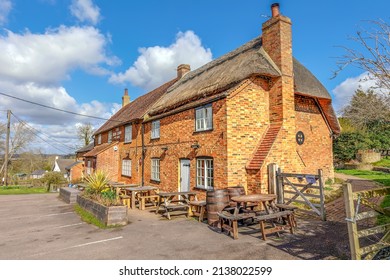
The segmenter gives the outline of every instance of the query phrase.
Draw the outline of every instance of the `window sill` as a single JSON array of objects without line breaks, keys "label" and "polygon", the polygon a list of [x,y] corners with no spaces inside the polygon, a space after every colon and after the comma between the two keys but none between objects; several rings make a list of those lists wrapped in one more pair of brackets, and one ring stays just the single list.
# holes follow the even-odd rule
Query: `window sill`
[{"label": "window sill", "polygon": [[122,177],[132,178],[132,176],[131,175],[127,175],[121,174]]},{"label": "window sill", "polygon": [[162,183],[161,182],[160,180],[150,179],[150,182],[158,184]]},{"label": "window sill", "polygon": [[209,129],[194,131],[193,134],[196,134],[206,132],[212,132],[213,130],[213,128]]},{"label": "window sill", "polygon": [[215,189],[208,189],[201,187],[197,187],[199,186],[193,188],[196,190],[203,191],[207,191],[205,192],[209,191],[213,191]]},{"label": "window sill", "polygon": [[131,141],[127,141],[129,142],[124,142],[124,144],[131,144],[133,142]]}]

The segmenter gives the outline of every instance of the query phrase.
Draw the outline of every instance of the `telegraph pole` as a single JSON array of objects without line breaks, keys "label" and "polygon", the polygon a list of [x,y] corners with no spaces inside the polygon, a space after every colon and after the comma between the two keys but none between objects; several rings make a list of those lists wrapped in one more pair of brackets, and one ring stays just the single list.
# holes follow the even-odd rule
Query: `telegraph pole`
[{"label": "telegraph pole", "polygon": [[4,165],[5,163],[4,174],[4,183],[6,187],[8,184],[8,165],[9,157],[8,159],[9,153],[9,148],[10,130],[10,123],[11,111],[9,110],[7,110],[7,126],[6,135],[5,154],[5,160]]}]

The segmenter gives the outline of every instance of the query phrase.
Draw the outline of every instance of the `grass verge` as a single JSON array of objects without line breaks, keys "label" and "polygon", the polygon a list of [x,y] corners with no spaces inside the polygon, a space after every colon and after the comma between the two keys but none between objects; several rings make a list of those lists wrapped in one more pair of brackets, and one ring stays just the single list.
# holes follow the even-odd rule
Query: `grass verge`
[{"label": "grass verge", "polygon": [[102,229],[116,228],[121,227],[120,225],[116,226],[107,226],[99,220],[92,214],[89,212],[85,210],[77,204],[75,204],[74,207],[75,212],[79,215],[82,220],[87,223],[90,224],[94,225]]},{"label": "grass verge", "polygon": [[356,170],[354,169],[350,170],[338,169],[334,171],[336,172],[354,176],[371,180],[378,182],[386,186],[390,186],[390,174],[382,172],[376,171]]},{"label": "grass verge", "polygon": [[47,192],[46,188],[42,187],[37,187],[17,186],[1,186],[0,189],[0,195],[6,195],[25,194],[36,194],[47,193]]},{"label": "grass verge", "polygon": [[374,163],[373,165],[375,166],[386,167],[390,168],[390,158],[386,157],[379,161]]}]

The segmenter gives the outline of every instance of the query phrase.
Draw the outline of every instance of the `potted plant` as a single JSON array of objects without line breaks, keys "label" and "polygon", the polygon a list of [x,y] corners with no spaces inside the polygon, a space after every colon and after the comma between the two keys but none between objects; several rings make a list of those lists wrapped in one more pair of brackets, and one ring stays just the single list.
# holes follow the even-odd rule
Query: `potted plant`
[{"label": "potted plant", "polygon": [[97,171],[85,178],[87,186],[83,193],[78,195],[77,199],[77,203],[88,212],[92,213],[95,217],[108,226],[113,225],[126,225],[128,221],[127,216],[127,207],[122,205],[116,196],[115,192],[110,189],[109,184],[109,178],[107,174],[102,171]]}]

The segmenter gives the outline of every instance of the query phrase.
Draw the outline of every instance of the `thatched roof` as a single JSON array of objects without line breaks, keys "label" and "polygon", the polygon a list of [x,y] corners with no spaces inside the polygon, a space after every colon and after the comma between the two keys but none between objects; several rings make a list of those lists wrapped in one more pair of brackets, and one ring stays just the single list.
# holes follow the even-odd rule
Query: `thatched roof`
[{"label": "thatched roof", "polygon": [[166,94],[153,106],[149,112],[150,116],[160,114],[187,103],[222,91],[230,88],[246,78],[254,74],[264,75],[273,77],[280,76],[280,72],[268,55],[261,46],[261,38],[259,37],[249,42],[237,49],[195,70],[188,73],[174,85],[168,89]]},{"label": "thatched roof", "polygon": [[177,77],[150,92],[146,94],[139,97],[122,108],[116,113],[95,132],[94,135],[107,131],[111,130],[111,129],[124,124],[129,123],[138,119],[143,119],[143,117],[147,112],[151,105],[152,105],[165,93],[168,88],[174,84],[177,80]]},{"label": "thatched roof", "polygon": [[[261,37],[257,37],[235,50],[195,70],[188,73],[176,83],[168,89],[166,94],[157,102],[151,108],[148,113],[152,118],[167,114],[173,110],[176,111],[181,108],[189,108],[193,104],[197,104],[203,99],[219,94],[236,85],[245,79],[255,75],[259,75],[272,78],[280,76],[281,72],[263,48]],[[313,97],[317,99],[323,99],[331,101],[331,97],[325,88],[314,75],[294,58],[293,60],[295,91],[296,94],[301,94]],[[327,105],[326,108],[322,108],[332,130],[336,133],[339,131],[339,124],[332,108]]]}]

